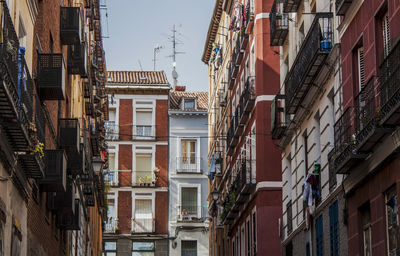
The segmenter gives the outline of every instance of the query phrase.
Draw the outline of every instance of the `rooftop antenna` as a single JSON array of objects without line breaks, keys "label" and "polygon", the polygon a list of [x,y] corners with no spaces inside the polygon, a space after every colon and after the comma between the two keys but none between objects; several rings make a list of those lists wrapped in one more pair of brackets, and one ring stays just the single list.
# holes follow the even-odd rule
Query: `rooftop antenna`
[{"label": "rooftop antenna", "polygon": [[154,71],[156,70],[156,59],[157,61],[156,56],[157,52],[159,52],[163,47],[162,45],[158,45],[154,47],[153,67]]},{"label": "rooftop antenna", "polygon": [[183,54],[186,52],[177,52],[176,49],[176,45],[179,44],[183,44],[177,37],[177,32],[175,24],[173,26],[172,32],[172,36],[169,38],[172,44],[172,55],[166,57],[169,57],[173,59],[172,67],[173,66],[172,74],[174,86],[174,90],[176,88],[178,81],[177,82],[178,76],[178,74],[176,70],[176,55],[179,54]]}]

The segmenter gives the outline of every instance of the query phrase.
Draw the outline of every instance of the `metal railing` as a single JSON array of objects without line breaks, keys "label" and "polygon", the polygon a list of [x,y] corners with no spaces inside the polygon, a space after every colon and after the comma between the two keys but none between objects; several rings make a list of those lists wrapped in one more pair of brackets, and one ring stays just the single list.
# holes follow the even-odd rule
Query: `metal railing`
[{"label": "metal railing", "polygon": [[119,182],[118,175],[118,171],[114,170],[109,170],[108,172],[104,173],[104,180],[107,185],[112,186],[118,186]]},{"label": "metal railing", "polygon": [[276,96],[271,105],[271,131],[272,139],[280,139],[282,138],[287,127],[287,123],[285,115],[284,106],[284,97],[281,95],[276,95]]},{"label": "metal railing", "polygon": [[119,125],[118,125],[113,121],[106,121],[104,126],[105,128],[105,139],[108,140],[118,140],[119,138]]},{"label": "metal railing", "polygon": [[198,206],[196,201],[194,204],[190,204],[186,205],[182,204],[177,206],[177,220],[183,222],[200,222],[205,221],[208,216],[208,206]]},{"label": "metal railing", "polygon": [[201,158],[193,156],[189,156],[185,157],[178,157],[176,158],[177,162],[176,161],[177,167],[177,172],[180,173],[201,173],[201,168],[200,164],[201,162]]},{"label": "metal railing", "polygon": [[273,46],[282,46],[287,36],[289,28],[288,23],[289,25],[289,18],[287,13],[283,13],[283,0],[275,0],[272,6],[270,14],[270,35],[271,33],[270,41],[270,45]]},{"label": "metal railing", "polygon": [[153,125],[133,125],[133,139],[137,139],[135,140],[142,139],[153,139],[155,130]]},{"label": "metal railing", "polygon": [[107,233],[114,233],[119,229],[118,226],[118,222],[119,224],[118,218],[110,217],[106,220],[104,227],[104,232]]},{"label": "metal railing", "polygon": [[314,85],[313,82],[324,63],[333,46],[333,22],[332,13],[317,13],[304,41],[303,42],[300,49],[290,70],[286,77],[285,82],[286,106],[286,111],[290,114],[294,114],[297,110],[300,104],[304,104],[303,100],[311,87]]},{"label": "metal railing", "polygon": [[61,7],[60,12],[60,34],[62,42],[67,45],[76,44],[81,42],[82,35],[83,23],[81,16],[81,12],[80,7]]},{"label": "metal railing", "polygon": [[[132,218],[131,223],[131,232],[134,233],[154,233],[155,231],[155,221],[152,216],[152,213],[147,213],[149,214],[139,214],[144,216],[142,217],[136,217]],[[145,215],[149,215],[150,217],[145,216]]]},{"label": "metal railing", "polygon": [[135,171],[134,173],[135,177],[133,181],[133,186],[140,186],[144,187],[155,186],[155,177],[152,171]]}]

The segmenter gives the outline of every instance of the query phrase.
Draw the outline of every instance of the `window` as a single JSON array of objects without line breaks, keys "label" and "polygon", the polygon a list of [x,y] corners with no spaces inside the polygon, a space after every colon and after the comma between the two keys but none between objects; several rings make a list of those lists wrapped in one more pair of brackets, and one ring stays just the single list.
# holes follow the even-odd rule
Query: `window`
[{"label": "window", "polygon": [[197,241],[182,241],[181,244],[181,255],[184,256],[197,256]]},{"label": "window", "polygon": [[[4,237],[3,227],[3,223],[0,219],[0,256],[4,256],[4,250],[3,252],[4,244],[3,246],[4,242],[4,238],[3,235]],[[4,213],[1,210],[0,209],[0,214]]]},{"label": "window", "polygon": [[18,36],[19,42],[21,47],[26,47],[26,39],[27,35],[23,22],[22,17],[20,17],[19,20],[19,27]]},{"label": "window", "polygon": [[338,201],[336,201],[330,206],[329,210],[330,226],[330,256],[338,256],[339,254],[339,245],[338,226]]},{"label": "window", "polygon": [[114,193],[110,193],[108,194],[107,195],[107,206],[108,204],[107,211],[107,219],[105,225],[105,232],[110,233],[111,233],[115,232],[118,226],[118,222],[116,216],[117,209],[116,206],[116,200],[115,195]]},{"label": "window", "polygon": [[189,140],[183,139],[185,140],[181,140],[181,158],[182,162],[181,162],[183,166],[181,167],[185,168],[185,165],[195,164],[196,162],[196,141],[194,140]]},{"label": "window", "polygon": [[107,241],[105,242],[104,243],[104,256],[116,256],[117,254],[117,246],[115,241]]},{"label": "window", "polygon": [[141,186],[152,183],[152,171],[151,173],[152,167],[152,154],[144,153],[136,153],[136,185],[141,185]]},{"label": "window", "polygon": [[387,12],[383,15],[382,19],[382,23],[383,47],[384,58],[386,58],[387,57],[390,51],[390,32],[389,21],[388,12]]},{"label": "window", "polygon": [[358,71],[358,81],[359,91],[361,91],[361,90],[365,84],[365,73],[364,56],[364,51],[363,47],[359,47],[357,50]]},{"label": "window", "polygon": [[293,245],[291,241],[286,245],[285,250],[285,256],[292,256],[293,254]]},{"label": "window", "polygon": [[247,220],[246,225],[246,244],[247,256],[250,256],[251,255],[250,238],[250,222],[251,221]]},{"label": "window", "polygon": [[11,255],[14,256],[19,256],[21,253],[21,249],[22,235],[19,229],[14,225],[13,224],[12,231],[12,242]]},{"label": "window", "polygon": [[287,235],[289,235],[292,231],[292,203],[293,202],[289,201],[286,206],[287,225]]},{"label": "window", "polygon": [[252,217],[252,221],[253,227],[252,225],[253,233],[253,255],[256,255],[257,249],[257,233],[256,212],[253,212]]},{"label": "window", "polygon": [[118,184],[118,172],[116,171],[115,164],[115,153],[109,153],[108,156],[109,170],[106,174],[105,172],[105,181],[111,186],[117,186]]},{"label": "window", "polygon": [[142,233],[152,233],[153,231],[153,223],[152,204],[152,200],[150,199],[135,199],[135,206],[134,219],[132,229],[133,232]]},{"label": "window", "polygon": [[195,216],[196,218],[198,214],[198,189],[195,187],[184,187],[182,188],[181,189],[181,204],[182,218]]},{"label": "window", "polygon": [[315,226],[316,238],[316,255],[319,256],[323,256],[323,219],[321,214],[316,220]]},{"label": "window", "polygon": [[148,137],[153,136],[152,123],[152,109],[142,108],[137,108],[136,111],[136,126],[134,129],[134,134],[136,137],[136,139],[141,139],[141,137]]},{"label": "window", "polygon": [[132,256],[153,256],[155,255],[154,252],[155,249],[154,242],[132,242]]},{"label": "window", "polygon": [[195,109],[195,99],[184,99],[184,109]]},{"label": "window", "polygon": [[396,191],[396,187],[394,186],[388,190],[385,194],[386,216],[387,242],[387,246],[388,250],[387,255],[389,256],[396,255],[400,255],[400,238],[399,219],[397,210],[398,210],[397,196]]},{"label": "window", "polygon": [[299,50],[304,40],[305,36],[304,27],[304,23],[302,23],[299,30],[298,37],[298,50]]},{"label": "window", "polygon": [[363,246],[364,256],[370,256],[372,255],[371,236],[371,232],[370,213],[370,207],[369,203],[360,208],[361,215],[362,231],[363,236],[362,237],[363,241],[362,242]]}]

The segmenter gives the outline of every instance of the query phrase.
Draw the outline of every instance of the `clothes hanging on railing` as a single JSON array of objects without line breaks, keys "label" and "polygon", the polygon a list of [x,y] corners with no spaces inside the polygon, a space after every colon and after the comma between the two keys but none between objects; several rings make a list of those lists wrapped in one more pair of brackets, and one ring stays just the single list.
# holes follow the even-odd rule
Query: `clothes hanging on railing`
[{"label": "clothes hanging on railing", "polygon": [[319,183],[317,177],[315,176],[319,174],[308,174],[305,179],[304,181],[303,200],[304,201],[306,201],[308,206],[312,206],[313,204],[313,199],[321,197],[320,196]]},{"label": "clothes hanging on railing", "polygon": [[245,19],[245,14],[244,7],[241,3],[237,2],[235,4],[233,15],[229,29],[235,31],[239,31],[241,28]]}]

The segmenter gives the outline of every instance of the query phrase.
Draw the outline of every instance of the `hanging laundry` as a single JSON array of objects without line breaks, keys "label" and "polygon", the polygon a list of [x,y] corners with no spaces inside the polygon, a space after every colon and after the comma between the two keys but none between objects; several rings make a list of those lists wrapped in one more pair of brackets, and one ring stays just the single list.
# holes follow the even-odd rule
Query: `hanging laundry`
[{"label": "hanging laundry", "polygon": [[306,201],[308,206],[312,206],[313,203],[312,188],[311,184],[308,181],[308,180],[311,175],[309,173],[304,181],[304,185],[303,196],[302,195],[303,201]]},{"label": "hanging laundry", "polygon": [[235,31],[235,32],[240,30],[243,24],[243,6],[241,3],[237,2],[235,4],[233,15],[229,29]]}]

